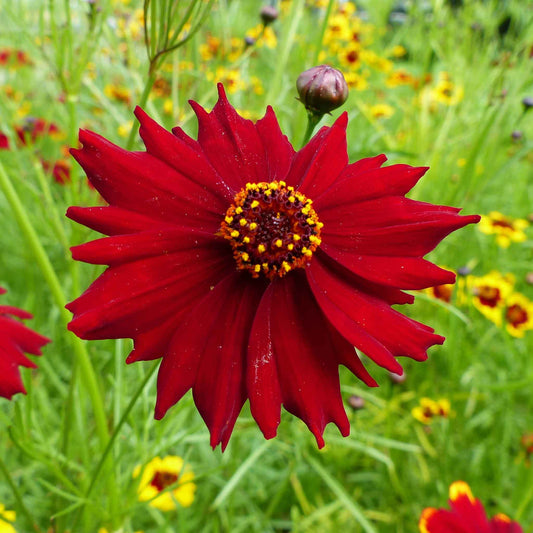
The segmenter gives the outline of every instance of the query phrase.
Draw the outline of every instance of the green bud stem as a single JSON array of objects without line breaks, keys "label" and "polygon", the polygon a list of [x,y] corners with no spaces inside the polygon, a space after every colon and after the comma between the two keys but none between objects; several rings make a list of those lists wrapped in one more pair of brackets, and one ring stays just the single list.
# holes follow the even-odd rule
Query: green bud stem
[{"label": "green bud stem", "polygon": [[323,119],[324,114],[317,114],[312,112],[308,112],[308,119],[307,126],[301,145],[302,149],[309,141],[312,135],[314,130],[319,123]]}]

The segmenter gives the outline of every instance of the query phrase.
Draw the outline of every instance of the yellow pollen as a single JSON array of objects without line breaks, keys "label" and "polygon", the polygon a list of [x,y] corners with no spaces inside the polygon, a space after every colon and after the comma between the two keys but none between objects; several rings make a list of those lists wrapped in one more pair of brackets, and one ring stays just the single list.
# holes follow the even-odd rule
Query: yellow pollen
[{"label": "yellow pollen", "polygon": [[313,208],[311,200],[282,181],[247,183],[243,189],[237,193],[232,204],[227,210],[217,234],[230,242],[237,269],[247,270],[253,278],[265,277],[271,280],[282,277],[293,269],[304,268],[308,266],[313,254],[321,243],[320,229],[323,225],[319,222],[317,214]]}]

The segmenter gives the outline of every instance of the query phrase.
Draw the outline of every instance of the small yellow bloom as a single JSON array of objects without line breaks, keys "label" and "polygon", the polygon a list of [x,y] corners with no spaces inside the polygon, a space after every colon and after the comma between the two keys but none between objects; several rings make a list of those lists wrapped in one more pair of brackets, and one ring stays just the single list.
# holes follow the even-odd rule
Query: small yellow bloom
[{"label": "small yellow bloom", "polygon": [[369,108],[370,115],[375,119],[387,118],[391,117],[394,113],[394,108],[387,104],[375,104]]},{"label": "small yellow bloom", "polygon": [[404,70],[397,70],[390,73],[385,81],[386,86],[392,88],[404,85],[416,86],[416,80],[413,75],[408,72]]},{"label": "small yellow bloom", "polygon": [[6,510],[4,505],[0,503],[0,533],[16,533],[15,528],[10,524],[16,520],[16,515],[15,511]]},{"label": "small yellow bloom", "polygon": [[391,50],[390,54],[391,52],[392,57],[399,58],[404,57],[407,53],[407,51],[403,46],[399,45],[395,45]]},{"label": "small yellow bloom", "polygon": [[436,85],[431,92],[432,97],[435,101],[444,105],[452,106],[458,104],[463,99],[464,91],[462,86],[453,83],[447,73],[443,72],[439,74],[439,79]]},{"label": "small yellow bloom", "polygon": [[504,316],[506,329],[510,335],[520,338],[524,336],[525,332],[533,329],[533,303],[526,297],[519,293],[513,293],[507,298]]},{"label": "small yellow bloom", "polygon": [[435,417],[439,417],[448,418],[451,413],[451,408],[449,400],[445,399],[433,400],[426,397],[421,398],[419,406],[413,408],[411,412],[413,417],[417,420],[425,424],[430,424]]},{"label": "small yellow bloom", "polygon": [[345,72],[345,79],[349,88],[357,90],[365,90],[368,86],[368,81],[364,76],[354,72]]},{"label": "small yellow bloom", "polygon": [[127,121],[127,122],[120,125],[119,124],[118,131],[117,129],[119,135],[124,138],[128,136],[130,133],[131,129],[133,125],[133,121]]},{"label": "small yellow bloom", "polygon": [[514,282],[514,278],[511,274],[503,275],[495,270],[481,277],[472,276],[468,276],[467,281],[467,286],[472,296],[472,303],[484,316],[498,326],[502,325],[502,312],[505,306],[506,301],[513,288]]},{"label": "small yellow bloom", "polygon": [[[167,456],[163,458],[156,457],[147,464],[143,470],[139,464],[134,470],[132,477],[136,478],[141,475],[140,483],[138,489],[138,496],[140,501],[149,501],[149,506],[165,511],[175,510],[178,504],[185,508],[193,504],[196,486],[193,482],[194,474],[184,462],[182,458],[177,456]],[[172,486],[176,486],[170,490],[164,490]]]},{"label": "small yellow bloom", "polygon": [[486,215],[482,216],[478,227],[481,232],[487,234],[492,234],[496,235],[496,241],[499,246],[506,248],[513,242],[524,242],[527,238],[524,231],[529,225],[528,221],[524,219],[508,217],[498,212],[494,211]]}]

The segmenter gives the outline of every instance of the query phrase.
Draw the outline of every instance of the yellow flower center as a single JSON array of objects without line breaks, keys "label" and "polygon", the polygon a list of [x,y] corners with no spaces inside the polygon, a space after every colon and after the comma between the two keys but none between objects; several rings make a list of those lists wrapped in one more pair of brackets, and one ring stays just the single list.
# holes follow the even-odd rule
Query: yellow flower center
[{"label": "yellow flower center", "polygon": [[312,201],[281,180],[272,182],[248,183],[235,197],[233,203],[227,211],[219,233],[230,242],[238,269],[249,271],[254,279],[262,275],[270,279],[283,276],[293,269],[306,267],[315,251],[321,243],[320,231],[323,226],[312,206]]}]

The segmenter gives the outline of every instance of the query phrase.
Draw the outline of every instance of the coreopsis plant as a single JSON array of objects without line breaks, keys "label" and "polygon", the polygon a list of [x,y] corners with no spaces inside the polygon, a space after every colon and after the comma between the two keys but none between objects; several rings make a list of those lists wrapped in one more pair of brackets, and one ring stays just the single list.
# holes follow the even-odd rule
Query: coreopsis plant
[{"label": "coreopsis plant", "polygon": [[135,112],[146,151],[128,152],[90,131],[80,131],[81,148],[71,152],[108,205],[93,207],[70,207],[68,217],[108,236],[73,248],[74,259],[109,267],[82,295],[67,306],[74,316],[69,328],[83,339],[133,338],[134,346],[127,362],[160,359],[155,416],[159,419],[191,389],[195,403],[211,433],[211,445],[226,447],[242,405],[249,399],[251,411],[266,439],[276,436],[282,406],[305,422],[322,448],[324,426],[333,421],[346,436],[350,429],[340,393],[338,365],[344,365],[369,386],[377,385],[354,350],[354,346],[383,368],[401,374],[399,355],[425,361],[428,348],[445,340],[432,329],[401,314],[391,305],[412,303],[415,297],[402,291],[452,283],[455,275],[423,259],[448,233],[480,219],[476,216],[459,216],[459,209],[411,200],[404,196],[428,169],[401,165],[382,166],[387,157],[380,155],[349,164],[346,141],[346,112],[330,127],[324,127],[298,152],[282,133],[272,108],[256,124],[241,117],[229,103],[220,84],[218,101],[210,113],[192,101],[199,125],[197,141],[177,127],[170,134],[138,107]]},{"label": "coreopsis plant", "polygon": [[499,513],[489,520],[483,505],[478,499],[474,497],[469,486],[464,481],[456,481],[449,487],[449,510],[445,509],[426,508],[422,513],[419,523],[419,533],[522,533],[522,528],[517,522],[513,521],[506,515]]},{"label": "coreopsis plant", "polygon": [[[51,340],[33,331],[21,323],[21,320],[32,319],[32,314],[12,306],[0,305],[0,396],[10,400],[14,394],[26,392],[20,373],[19,367],[35,368],[36,364],[23,354],[41,355],[41,348]],[[0,295],[7,291],[0,287]]]}]

